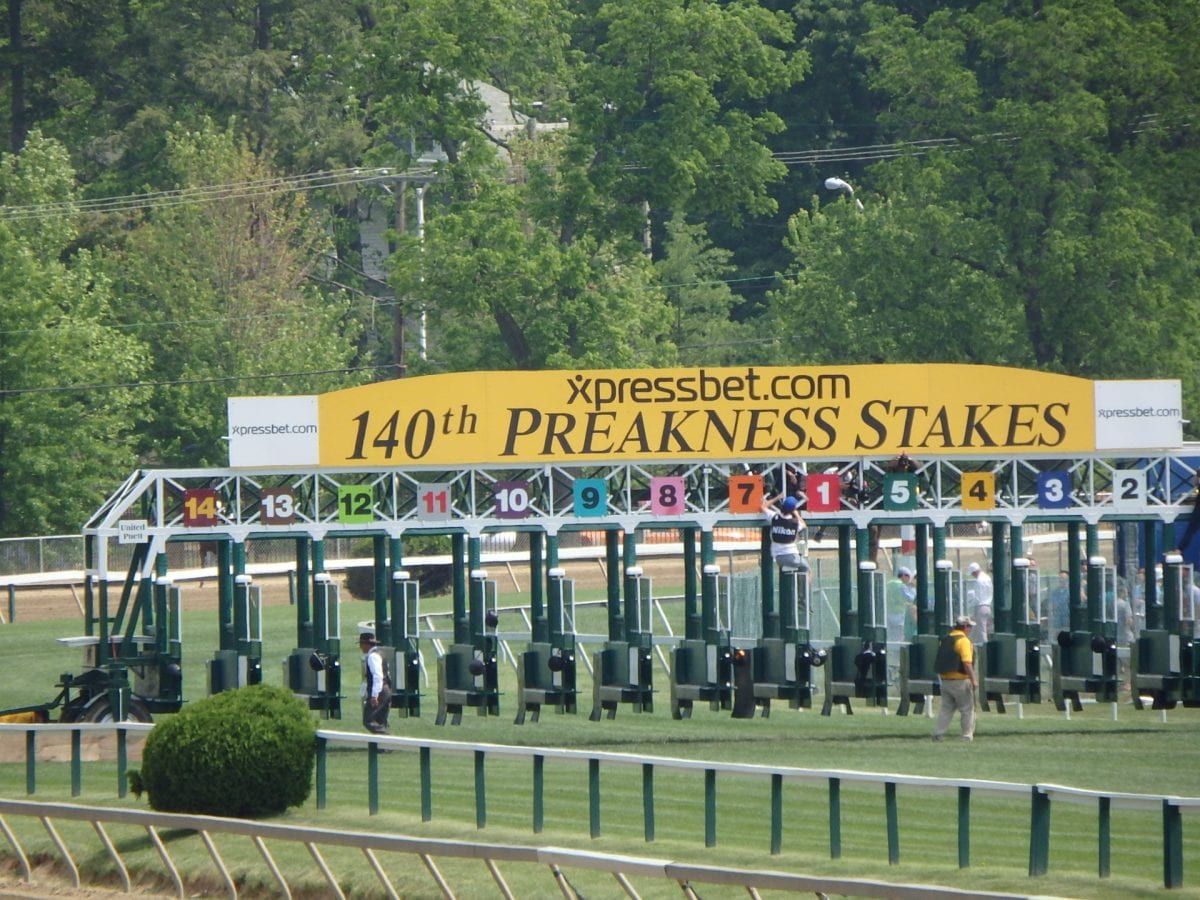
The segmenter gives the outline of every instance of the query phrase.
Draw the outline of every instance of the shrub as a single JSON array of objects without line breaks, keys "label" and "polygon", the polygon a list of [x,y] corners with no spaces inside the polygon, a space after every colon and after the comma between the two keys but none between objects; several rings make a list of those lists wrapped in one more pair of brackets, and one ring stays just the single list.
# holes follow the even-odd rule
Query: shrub
[{"label": "shrub", "polygon": [[185,707],[181,712],[155,726],[144,744],[140,779],[153,810],[201,814],[246,818],[273,815],[305,802],[311,789],[315,755],[316,724],[304,703],[283,688],[261,684],[223,692]]}]

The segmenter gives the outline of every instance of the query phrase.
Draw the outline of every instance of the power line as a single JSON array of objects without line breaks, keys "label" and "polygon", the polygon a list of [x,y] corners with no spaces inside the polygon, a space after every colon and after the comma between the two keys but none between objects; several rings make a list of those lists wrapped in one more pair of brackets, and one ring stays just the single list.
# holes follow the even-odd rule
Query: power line
[{"label": "power line", "polygon": [[378,182],[397,177],[390,168],[351,168],[217,185],[205,185],[174,190],[125,195],[95,199],[0,207],[0,218],[10,220],[41,218],[82,213],[109,213],[176,206],[308,191],[351,184]]},{"label": "power line", "polygon": [[[206,185],[174,190],[122,195],[104,198],[0,207],[0,220],[34,219],[84,213],[100,214],[169,207],[308,191],[352,184],[380,183],[399,178],[432,177],[433,169],[425,168],[400,173],[385,167],[368,168],[355,167],[313,173],[217,185]],[[846,162],[868,162],[894,158],[905,155],[922,155],[933,151],[960,148],[960,142],[954,138],[945,138],[840,148],[773,152],[773,158],[787,165],[813,165]],[[629,164],[628,170],[644,168]]]}]

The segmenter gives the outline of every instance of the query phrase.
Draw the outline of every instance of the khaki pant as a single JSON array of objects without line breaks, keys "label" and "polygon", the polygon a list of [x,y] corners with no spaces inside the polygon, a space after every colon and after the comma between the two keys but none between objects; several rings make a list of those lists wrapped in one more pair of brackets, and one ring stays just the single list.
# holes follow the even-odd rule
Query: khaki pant
[{"label": "khaki pant", "polygon": [[947,731],[956,711],[960,713],[962,735],[964,739],[973,739],[975,720],[975,689],[969,679],[951,679],[941,678],[941,698],[938,716],[934,734],[934,739],[941,739]]}]

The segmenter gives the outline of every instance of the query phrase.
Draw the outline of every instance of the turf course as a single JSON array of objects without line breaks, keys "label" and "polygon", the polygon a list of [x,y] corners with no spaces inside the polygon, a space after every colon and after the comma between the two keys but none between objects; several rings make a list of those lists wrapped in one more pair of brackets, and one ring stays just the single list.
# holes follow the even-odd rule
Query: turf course
[{"label": "turf course", "polygon": [[[830,860],[827,791],[814,784],[785,784],[783,853],[770,855],[768,780],[734,776],[717,780],[717,847],[704,848],[703,776],[660,771],[655,778],[656,840],[644,842],[641,776],[637,767],[603,767],[601,777],[601,837],[589,839],[586,766],[547,761],[545,831],[531,833],[530,765],[518,761],[488,760],[486,828],[477,830],[472,758],[463,754],[433,758],[433,821],[421,822],[416,755],[398,752],[381,757],[381,812],[368,816],[366,752],[340,749],[329,756],[329,808],[317,811],[314,798],[279,821],[333,828],[505,843],[565,846],[744,867],[1076,897],[1144,897],[1162,895],[1161,814],[1116,810],[1112,817],[1112,876],[1096,877],[1097,814],[1092,807],[1054,806],[1049,876],[1028,878],[1029,802],[972,796],[970,869],[957,867],[957,813],[955,792],[899,788],[900,864],[888,865],[883,789],[842,787],[842,857]],[[563,717],[544,710],[540,723],[514,726],[513,675],[505,665],[501,717],[483,718],[468,712],[459,727],[433,725],[435,698],[428,692],[421,719],[393,719],[393,734],[446,740],[599,750],[650,756],[1062,785],[1085,789],[1200,796],[1200,710],[1137,711],[1126,701],[1113,722],[1110,706],[1089,705],[1068,719],[1047,703],[1006,714],[981,713],[974,744],[930,742],[931,720],[856,705],[853,716],[776,708],[769,719],[735,720],[698,704],[692,720],[670,719],[664,673],[655,670],[661,701],[653,715],[620,710],[615,720],[589,723],[590,684],[581,666],[580,715]],[[74,652],[55,646],[54,638],[74,633],[65,622],[29,622],[0,626],[0,657],[10,675],[0,692],[3,707],[47,701],[59,673],[80,668]],[[71,798],[69,768],[65,763],[39,763],[36,799],[146,808],[144,799],[116,799],[114,764],[88,763],[81,797]],[[185,613],[185,697],[204,696],[204,666],[216,645],[214,615]],[[264,676],[274,684],[282,681],[280,662],[294,643],[293,610],[275,606],[264,611]],[[204,847],[194,836],[174,835],[169,847],[179,866],[197,883],[219,884]],[[330,851],[325,858],[355,897],[379,895],[360,854]],[[1185,886],[1171,897],[1200,897],[1200,823],[1194,816],[1184,819]],[[495,887],[481,863],[440,866],[460,896],[494,896]],[[399,858],[383,861],[405,896],[435,896],[434,884],[416,861]],[[219,844],[224,858],[250,886],[267,875],[249,843]],[[503,871],[518,896],[555,896],[558,890],[545,873]],[[301,848],[271,848],[282,868],[301,875],[316,889],[321,879],[310,857]],[[347,656],[346,719],[321,723],[323,728],[361,732],[356,709],[355,653]],[[24,763],[0,763],[0,795],[25,798]],[[609,877],[570,873],[573,884],[586,896],[616,896],[619,890]],[[153,850],[137,831],[123,836],[148,871],[160,871]],[[372,612],[370,604],[347,600],[342,615],[344,636]],[[19,833],[35,847],[49,845],[39,823],[23,823]],[[678,896],[677,886],[637,882],[642,896]],[[109,865],[93,839],[97,852],[83,863],[105,872]]]}]

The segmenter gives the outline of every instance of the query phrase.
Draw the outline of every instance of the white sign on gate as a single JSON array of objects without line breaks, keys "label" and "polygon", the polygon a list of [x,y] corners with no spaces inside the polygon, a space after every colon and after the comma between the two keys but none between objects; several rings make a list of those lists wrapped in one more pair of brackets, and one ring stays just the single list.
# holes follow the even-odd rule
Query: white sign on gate
[{"label": "white sign on gate", "polygon": [[142,543],[148,539],[148,521],[143,519],[123,520],[118,522],[118,544],[137,544]]}]

